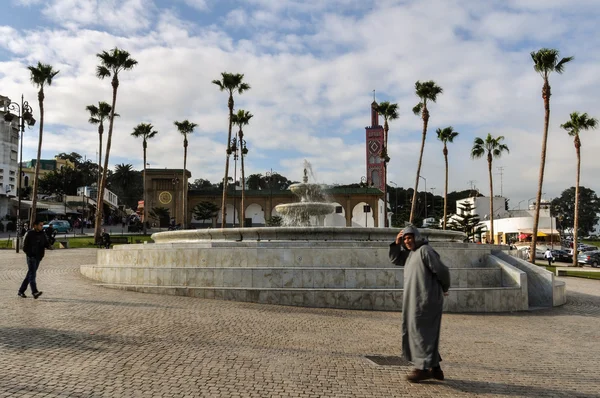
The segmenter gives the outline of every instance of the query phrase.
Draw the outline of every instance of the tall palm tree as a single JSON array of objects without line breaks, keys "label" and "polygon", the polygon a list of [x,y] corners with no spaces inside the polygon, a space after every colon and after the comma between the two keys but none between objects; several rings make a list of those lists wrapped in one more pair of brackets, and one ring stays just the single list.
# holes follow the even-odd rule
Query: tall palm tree
[{"label": "tall palm tree", "polygon": [[187,214],[186,204],[187,200],[187,190],[188,186],[186,169],[187,165],[187,154],[188,142],[187,138],[188,134],[192,134],[195,127],[197,127],[197,124],[190,122],[187,119],[182,122],[176,121],[175,120],[174,124],[177,128],[179,132],[183,135],[184,139],[183,143],[184,149],[184,157],[183,174],[182,179],[184,190],[183,188],[182,195],[182,211],[183,215],[182,220],[182,224],[184,229],[186,228]]},{"label": "tall palm tree", "polygon": [[28,70],[30,71],[30,77],[31,83],[39,89],[38,94],[38,99],[40,112],[39,135],[36,162],[32,195],[32,203],[30,221],[29,225],[33,227],[36,216],[37,195],[41,154],[43,138],[44,116],[44,105],[43,105],[45,97],[44,90],[44,86],[46,85],[50,86],[54,77],[59,73],[59,71],[55,71],[51,65],[39,63],[35,66],[28,66]]},{"label": "tall palm tree", "polygon": [[534,70],[542,76],[544,82],[542,90],[542,96],[544,103],[545,114],[540,166],[538,188],[536,199],[536,205],[532,235],[532,242],[530,252],[530,262],[535,263],[535,258],[539,220],[541,196],[542,196],[543,183],[546,155],[547,142],[550,113],[550,103],[551,89],[548,78],[551,72],[563,73],[565,64],[573,60],[573,57],[567,57],[560,59],[558,50],[554,49],[543,48],[538,51],[529,53],[534,63]]},{"label": "tall palm tree", "polygon": [[109,128],[106,147],[106,151],[100,186],[98,188],[97,207],[94,236],[96,241],[100,239],[101,226],[103,217],[103,201],[107,178],[107,173],[111,147],[115,113],[117,93],[119,85],[119,76],[120,72],[130,70],[137,64],[136,60],[132,59],[128,52],[116,47],[109,51],[103,51],[96,56],[100,59],[100,65],[97,66],[96,74],[98,78],[102,79],[112,77],[111,81],[112,91],[112,102],[109,119]]},{"label": "tall palm tree", "polygon": [[576,175],[575,196],[574,217],[573,240],[573,266],[578,266],[577,257],[578,228],[579,222],[579,199],[580,167],[581,161],[580,154],[581,142],[578,134],[582,131],[592,129],[596,129],[598,125],[598,120],[594,118],[590,118],[587,113],[580,114],[577,112],[570,113],[570,120],[560,126],[562,128],[567,131],[570,136],[574,137],[574,143],[577,159]]},{"label": "tall palm tree", "polygon": [[416,115],[420,115],[423,121],[422,140],[419,159],[411,208],[409,222],[412,223],[415,215],[418,189],[422,160],[426,138],[427,128],[430,116],[427,106],[428,101],[436,102],[437,96],[443,92],[442,88],[436,85],[435,81],[427,81],[422,83],[418,80],[415,84],[415,89],[416,95],[420,98],[420,102],[413,108],[413,113]]},{"label": "tall palm tree", "polygon": [[143,162],[144,166],[143,171],[143,197],[144,203],[142,219],[143,219],[143,234],[146,235],[147,216],[146,218],[147,211],[146,184],[147,143],[147,141],[159,133],[155,130],[153,125],[148,123],[139,123],[134,129],[131,135],[137,138],[142,138],[143,142]]},{"label": "tall palm tree", "polygon": [[494,227],[494,214],[493,201],[494,197],[493,193],[492,164],[493,158],[500,158],[503,152],[509,152],[509,148],[501,142],[505,139],[501,136],[494,138],[489,132],[485,140],[479,137],[476,137],[471,151],[471,158],[474,159],[480,158],[487,154],[488,167],[490,187],[490,228],[492,244],[495,242]]},{"label": "tall palm tree", "polygon": [[221,227],[225,229],[226,223],[226,204],[229,167],[229,160],[232,152],[231,145],[231,139],[234,103],[233,94],[236,90],[240,95],[251,88],[249,84],[243,82],[244,74],[234,74],[225,72],[221,72],[222,80],[213,80],[212,83],[218,86],[221,91],[227,91],[229,95],[228,103],[229,113],[228,136],[226,153],[225,174],[223,181],[223,188],[222,205],[221,209],[222,213]]},{"label": "tall palm tree", "polygon": [[250,120],[253,116],[250,112],[240,109],[237,113],[233,115],[233,123],[239,127],[238,136],[238,142],[241,149],[241,172],[242,184],[241,215],[241,224],[244,228],[245,216],[245,178],[244,157],[248,152],[244,138],[243,127],[244,126],[248,125]]},{"label": "tall palm tree", "polygon": [[438,140],[444,143],[443,152],[445,163],[445,178],[444,199],[443,222],[443,230],[446,230],[447,222],[447,204],[448,182],[448,154],[447,143],[452,143],[453,141],[459,134],[458,132],[454,131],[452,126],[449,126],[443,129],[439,128],[436,131]]},{"label": "tall palm tree", "polygon": [[384,163],[384,221],[384,225],[388,227],[387,206],[387,165],[390,159],[388,151],[388,136],[389,126],[388,121],[398,119],[399,115],[398,110],[398,104],[385,101],[377,105],[376,108],[377,113],[384,118],[384,144],[380,156]]},{"label": "tall palm tree", "polygon": [[[101,178],[101,174],[102,166],[101,168],[102,150],[102,139],[104,131],[104,122],[110,115],[111,110],[111,106],[106,102],[100,101],[97,106],[93,104],[86,106],[86,110],[90,113],[89,123],[94,124],[98,124],[99,145],[98,166],[98,171],[97,186],[99,189]],[[115,117],[118,117],[119,115],[115,113]]]}]

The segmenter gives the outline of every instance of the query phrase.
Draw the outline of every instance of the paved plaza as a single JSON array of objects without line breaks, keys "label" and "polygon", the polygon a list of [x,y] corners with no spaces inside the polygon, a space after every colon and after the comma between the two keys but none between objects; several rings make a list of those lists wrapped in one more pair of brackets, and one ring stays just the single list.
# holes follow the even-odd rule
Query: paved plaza
[{"label": "paved plaza", "polygon": [[401,313],[286,307],[145,294],[101,288],[79,274],[79,265],[96,263],[96,249],[51,250],[43,261],[38,276],[38,286],[45,294],[38,300],[17,298],[17,289],[26,272],[24,255],[5,250],[0,251],[0,397],[393,397],[397,396],[416,397],[600,397],[600,281],[567,278],[568,300],[566,305],[556,309],[504,314],[444,314],[440,347],[447,381],[409,384],[405,379],[409,366],[379,366],[364,357],[370,355],[399,356],[401,344]]}]

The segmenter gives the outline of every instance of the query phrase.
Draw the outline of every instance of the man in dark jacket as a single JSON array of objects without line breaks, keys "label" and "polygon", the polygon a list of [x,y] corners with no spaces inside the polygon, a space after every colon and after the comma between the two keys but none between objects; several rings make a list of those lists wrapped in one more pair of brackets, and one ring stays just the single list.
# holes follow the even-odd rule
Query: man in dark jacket
[{"label": "man in dark jacket", "polygon": [[402,333],[402,353],[404,358],[414,364],[415,368],[407,377],[409,382],[419,382],[432,377],[439,380],[444,380],[444,375],[440,366],[439,343],[443,302],[450,285],[450,277],[448,268],[441,261],[439,255],[420,234],[417,228],[409,226],[399,233],[394,243],[390,245],[390,259],[394,264],[404,266],[404,287],[402,315],[403,320]]},{"label": "man in dark jacket", "polygon": [[35,299],[39,298],[43,293],[37,289],[36,278],[36,274],[40,263],[45,254],[45,248],[52,248],[43,229],[43,222],[37,219],[34,223],[32,230],[28,231],[24,239],[23,250],[26,255],[28,270],[27,274],[18,292],[18,297],[26,298],[25,292],[27,288],[29,284],[34,298]]}]

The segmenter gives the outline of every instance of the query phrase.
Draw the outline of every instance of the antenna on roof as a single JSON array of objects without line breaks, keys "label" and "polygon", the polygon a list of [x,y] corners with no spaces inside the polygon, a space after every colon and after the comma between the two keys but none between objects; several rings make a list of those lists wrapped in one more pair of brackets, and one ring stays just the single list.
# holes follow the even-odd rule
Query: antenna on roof
[{"label": "antenna on roof", "polygon": [[373,96],[374,102],[376,102],[375,91],[374,89],[373,91]]}]

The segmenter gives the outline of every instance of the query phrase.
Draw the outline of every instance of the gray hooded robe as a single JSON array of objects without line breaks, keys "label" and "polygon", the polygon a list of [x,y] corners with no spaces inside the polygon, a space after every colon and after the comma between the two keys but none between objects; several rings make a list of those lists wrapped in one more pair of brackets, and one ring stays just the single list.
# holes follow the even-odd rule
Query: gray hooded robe
[{"label": "gray hooded robe", "polygon": [[417,228],[411,226],[404,228],[404,234],[414,234],[416,246],[415,251],[410,251],[402,244],[391,243],[389,252],[390,260],[396,265],[404,266],[404,288],[402,312],[403,321],[402,334],[402,349],[403,357],[414,364],[417,369],[425,370],[439,365],[441,358],[438,351],[441,325],[443,298],[443,293],[448,291],[450,284],[450,277],[448,268],[441,261],[439,255],[420,234]]}]

